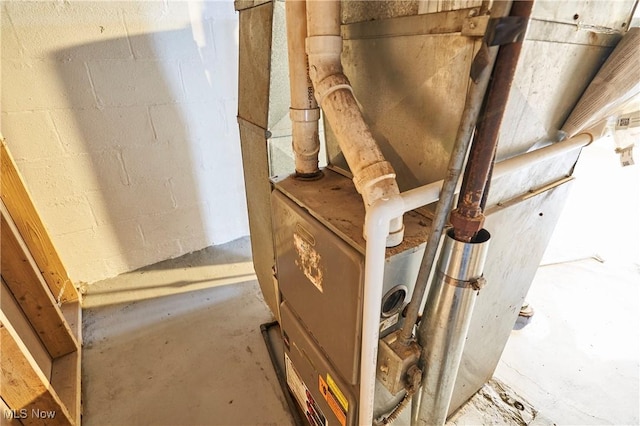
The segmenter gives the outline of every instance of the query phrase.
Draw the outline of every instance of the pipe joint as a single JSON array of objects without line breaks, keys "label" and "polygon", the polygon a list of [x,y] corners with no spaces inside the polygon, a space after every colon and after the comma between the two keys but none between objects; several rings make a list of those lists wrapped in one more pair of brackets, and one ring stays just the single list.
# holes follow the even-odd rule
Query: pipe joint
[{"label": "pipe joint", "polygon": [[482,228],[484,223],[485,217],[482,213],[476,216],[469,216],[461,212],[461,207],[459,207],[450,213],[450,222],[453,228],[456,240],[467,242],[471,241],[474,237]]},{"label": "pipe joint", "polygon": [[343,43],[341,35],[316,35],[314,36],[310,36],[306,38],[306,51],[307,55],[341,55]]},{"label": "pipe joint", "polygon": [[342,50],[342,38],[338,35],[318,35],[306,37],[306,52],[308,56],[309,66],[309,75],[317,91],[317,83],[329,76],[336,74],[342,74],[341,54]]},{"label": "pipe joint", "polygon": [[[362,195],[366,210],[375,203],[381,200],[386,200],[399,196],[399,189],[395,180],[396,174],[391,164],[386,161],[374,163],[355,173],[353,181],[357,190]],[[387,248],[399,245],[402,241],[404,236],[404,228],[402,214],[390,219],[389,232],[386,243]],[[366,228],[363,235],[367,239]]]},{"label": "pipe joint", "polygon": [[365,240],[372,238],[378,238],[381,233],[386,233],[385,247],[394,247],[402,243],[404,232],[403,215],[405,211],[403,198],[396,194],[392,194],[388,197],[382,197],[377,199],[370,205],[366,205],[365,225],[363,228],[363,236]]},{"label": "pipe joint", "polygon": [[290,118],[292,122],[317,122],[320,118],[320,112],[319,108],[305,109],[300,109],[290,108]]},{"label": "pipe joint", "polygon": [[390,230],[385,243],[386,247],[394,247],[399,245],[403,242],[405,227],[403,223],[403,215],[393,218],[390,222]]},{"label": "pipe joint", "polygon": [[[383,161],[374,163],[354,173],[354,177],[353,181],[358,192],[364,195],[369,192],[371,187],[382,181],[389,179],[394,180],[396,176],[396,173],[390,163],[386,161]],[[369,200],[371,205],[374,200]],[[399,194],[399,189],[396,193],[394,194]]]},{"label": "pipe joint", "polygon": [[313,160],[317,165],[317,155],[319,154],[320,148],[316,146],[310,147],[311,148],[306,148],[295,143],[293,145],[293,149],[296,156],[300,156],[304,160]]}]

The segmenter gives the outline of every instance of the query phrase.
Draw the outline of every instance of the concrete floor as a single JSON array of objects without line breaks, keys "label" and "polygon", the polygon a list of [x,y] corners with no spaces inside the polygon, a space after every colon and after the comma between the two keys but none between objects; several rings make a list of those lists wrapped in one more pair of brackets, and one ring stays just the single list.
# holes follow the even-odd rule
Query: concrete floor
[{"label": "concrete floor", "polygon": [[[271,319],[252,271],[248,238],[229,243],[90,285],[85,300],[83,374],[84,425],[224,425],[293,424],[258,327]],[[472,406],[450,421],[454,424],[639,424],[640,320],[640,256],[638,248],[638,167],[622,170],[617,166],[608,146],[588,147],[581,161],[589,167],[575,170],[579,178],[563,218],[535,279],[528,298],[537,313],[524,328],[514,330],[495,375],[540,414],[521,423],[487,413],[495,408],[495,391],[487,388]],[[591,232],[585,236],[584,225],[574,218],[583,216]],[[607,173],[611,177],[602,188],[598,186]],[[595,206],[587,201],[596,195],[600,201]]]},{"label": "concrete floor", "polygon": [[271,321],[271,315],[263,301],[251,266],[249,240],[245,238],[225,245],[161,263],[93,285],[85,300],[83,372],[83,425],[224,425],[292,424],[260,331],[260,324]]},{"label": "concrete floor", "polygon": [[523,330],[513,330],[495,374],[558,424],[597,424],[637,425],[640,421],[640,171],[639,165],[621,168],[611,140],[601,139],[584,149],[575,171],[576,181],[527,297],[537,313]]}]

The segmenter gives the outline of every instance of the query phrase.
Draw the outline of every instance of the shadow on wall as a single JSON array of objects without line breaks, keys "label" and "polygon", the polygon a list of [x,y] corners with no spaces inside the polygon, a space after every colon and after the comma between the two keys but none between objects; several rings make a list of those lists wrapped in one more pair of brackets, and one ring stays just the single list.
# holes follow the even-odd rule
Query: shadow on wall
[{"label": "shadow on wall", "polygon": [[[117,273],[127,271],[215,244],[223,243],[248,234],[239,141],[235,120],[237,99],[237,61],[224,60],[237,55],[237,41],[233,44],[236,28],[228,25],[216,31],[211,31],[199,44],[192,28],[149,33],[91,43],[57,51],[55,57],[59,76],[69,96],[73,109],[55,112],[68,115],[55,120],[65,149],[75,154],[79,166],[92,170],[95,180],[80,183],[95,217],[92,235],[104,253],[104,261]],[[76,75],[87,73],[90,87],[80,90],[77,86],[84,83]],[[87,106],[86,91],[92,92],[93,102]]]}]

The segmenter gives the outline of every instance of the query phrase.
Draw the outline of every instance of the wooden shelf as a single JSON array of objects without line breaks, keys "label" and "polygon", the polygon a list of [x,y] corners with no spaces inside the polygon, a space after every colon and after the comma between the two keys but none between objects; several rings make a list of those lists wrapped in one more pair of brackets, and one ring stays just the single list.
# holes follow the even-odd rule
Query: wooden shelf
[{"label": "wooden shelf", "polygon": [[2,202],[0,202],[1,222],[0,231],[2,235],[0,250],[2,254],[0,270],[5,281],[49,353],[55,358],[78,350],[78,344],[56,301],[51,293],[25,243]]},{"label": "wooden shelf", "polygon": [[41,220],[5,143],[0,135],[0,169],[2,178],[0,184],[0,196],[27,245],[40,270],[44,279],[54,295],[63,302],[78,300],[79,296],[69,277],[65,268]]},{"label": "wooden shelf", "polygon": [[1,287],[0,302],[0,415],[2,425],[23,424],[79,425],[81,421],[81,367],[82,319],[79,294],[70,279],[37,212],[3,140],[0,155],[1,171],[0,220],[0,254]]}]

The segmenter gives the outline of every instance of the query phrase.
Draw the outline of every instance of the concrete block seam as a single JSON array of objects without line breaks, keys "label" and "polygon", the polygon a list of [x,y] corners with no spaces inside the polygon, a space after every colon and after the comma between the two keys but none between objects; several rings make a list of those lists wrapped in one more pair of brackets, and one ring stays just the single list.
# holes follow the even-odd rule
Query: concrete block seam
[{"label": "concrete block seam", "polygon": [[183,74],[183,61],[178,61],[178,71],[179,75],[180,85],[182,91],[182,95],[184,96],[183,100],[187,100],[188,97]]},{"label": "concrete block seam", "polygon": [[122,175],[121,176],[123,185],[127,186],[131,186],[131,178],[127,169],[126,164],[123,157],[122,149],[119,147],[115,150],[116,152],[116,156],[118,160],[121,170]]},{"label": "concrete block seam", "polygon": [[126,36],[128,48],[131,56],[134,60],[137,59],[131,42],[129,30],[127,25],[126,23],[125,14],[124,10],[119,12],[121,18],[122,24],[124,28]]},{"label": "concrete block seam", "polygon": [[146,105],[147,118],[149,121],[153,135],[153,138],[155,142],[159,141],[158,137],[158,133],[155,126],[154,121],[151,115],[151,112],[150,107],[153,106],[157,106],[155,105]]},{"label": "concrete block seam", "polygon": [[142,245],[143,247],[147,246],[148,243],[145,236],[144,231],[140,223],[139,222],[136,224],[136,228],[139,235],[141,239]]},{"label": "concrete block seam", "polygon": [[[76,234],[81,234],[86,232],[90,232],[92,237],[96,237],[95,236],[97,232],[97,228],[93,227],[91,228],[87,228],[76,230],[64,232],[60,232],[52,233],[51,235],[53,239],[61,238],[69,236]],[[63,246],[66,244],[62,244]]]},{"label": "concrete block seam", "polygon": [[89,208],[90,213],[93,225],[92,224],[92,229],[95,233],[95,231],[99,225],[97,216],[93,205],[90,200],[85,193],[85,194],[81,195],[86,202]]},{"label": "concrete block seam", "polygon": [[56,137],[56,141],[61,151],[67,153],[67,150],[66,150],[61,137],[59,130],[55,121],[52,115],[51,114],[51,109],[47,109],[46,112],[46,116],[47,118],[50,122],[54,131]]},{"label": "concrete block seam", "polygon": [[165,181],[165,185],[164,185],[167,189],[169,193],[172,204],[172,207],[174,210],[178,208],[178,203],[176,197],[174,193],[174,186],[173,179],[174,178],[170,177]]},{"label": "concrete block seam", "polygon": [[26,50],[19,37],[9,11],[7,7],[6,8],[6,3],[3,2],[3,6],[2,8],[8,19],[12,33],[13,33],[18,44],[20,51],[19,53],[21,57],[26,56]]},{"label": "concrete block seam", "polygon": [[208,19],[207,22],[207,26],[209,34],[210,40],[212,41],[213,49],[213,55],[212,59],[213,61],[217,60],[218,56],[218,49],[215,42],[215,35],[214,24],[215,20],[213,19]]},{"label": "concrete block seam", "polygon": [[93,96],[96,108],[100,109],[101,111],[104,107],[104,103],[98,95],[95,86],[92,74],[90,68],[89,64],[88,62],[84,62],[84,64],[88,78],[91,89]]}]

